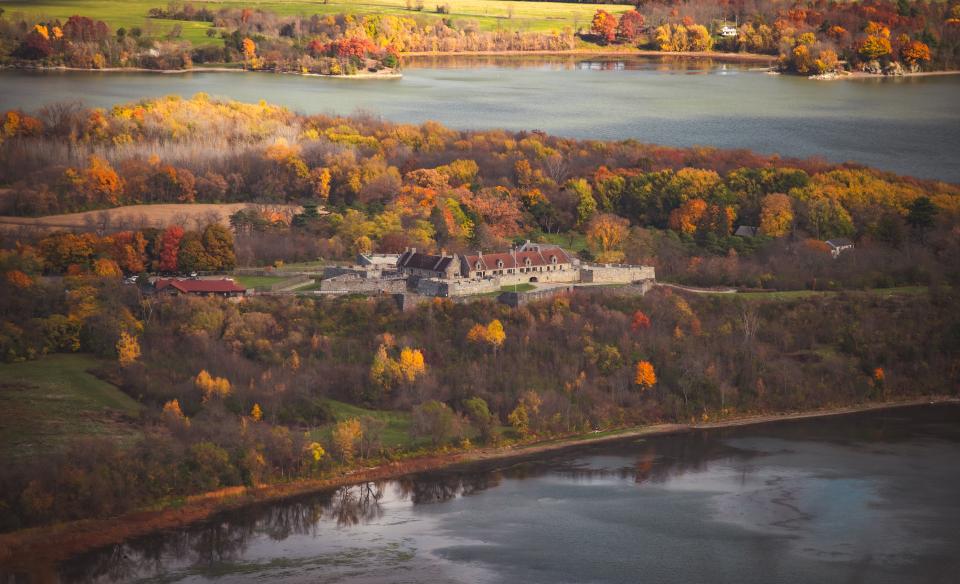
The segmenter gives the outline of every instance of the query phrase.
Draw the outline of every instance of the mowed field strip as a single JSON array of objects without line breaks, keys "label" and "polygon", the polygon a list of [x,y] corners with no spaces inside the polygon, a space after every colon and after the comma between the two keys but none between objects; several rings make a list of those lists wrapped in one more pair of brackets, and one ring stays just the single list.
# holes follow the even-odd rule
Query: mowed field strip
[{"label": "mowed field strip", "polygon": [[[566,27],[587,29],[596,10],[601,8],[617,15],[634,7],[629,5],[493,0],[443,0],[423,1],[423,11],[407,10],[407,0],[369,0],[362,2],[342,1],[274,0],[268,1],[248,0],[235,2],[227,1],[205,2],[201,0],[192,2],[197,7],[206,6],[215,11],[223,7],[239,8],[256,8],[286,16],[305,16],[346,13],[353,14],[388,14],[400,16],[437,19],[442,17],[454,20],[475,20],[482,30],[541,31],[561,31]],[[210,23],[146,18],[150,8],[167,8],[166,0],[64,0],[54,1],[10,0],[0,2],[0,7],[11,13],[19,12],[64,20],[72,15],[77,14],[105,21],[112,27],[140,27],[149,34],[164,34],[178,24],[182,27],[181,38],[197,44],[218,44],[221,40],[205,36]],[[439,5],[448,5],[451,13],[442,15],[435,13]]]},{"label": "mowed field strip", "polygon": [[[256,208],[262,206],[250,203],[186,203],[178,204],[133,205],[101,210],[37,217],[0,216],[0,230],[11,231],[26,228],[53,229],[81,229],[86,230],[103,226],[110,230],[152,227],[163,227],[176,224],[186,227],[202,226],[214,222],[219,222],[225,225],[229,225],[229,216],[238,211],[248,208]],[[295,212],[301,208],[297,205],[271,204],[266,206],[272,209],[289,209]]]}]

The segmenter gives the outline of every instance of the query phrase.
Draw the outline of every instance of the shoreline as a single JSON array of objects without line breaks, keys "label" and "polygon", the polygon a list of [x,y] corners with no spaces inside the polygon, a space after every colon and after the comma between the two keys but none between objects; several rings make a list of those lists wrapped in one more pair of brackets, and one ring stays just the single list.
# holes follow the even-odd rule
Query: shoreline
[{"label": "shoreline", "polygon": [[882,73],[870,73],[859,71],[846,72],[839,74],[812,75],[807,77],[808,80],[819,81],[853,80],[876,79],[901,79],[919,77],[932,77],[960,75],[960,70],[939,70],[933,71],[906,72],[900,75],[890,75]]},{"label": "shoreline", "polygon": [[676,56],[690,58],[706,58],[724,60],[751,62],[776,62],[776,56],[753,53],[708,52],[696,51],[673,52],[643,49],[616,49],[610,50],[577,48],[566,50],[533,50],[529,51],[515,50],[493,51],[417,51],[401,53],[401,57],[446,57],[461,56],[465,57],[482,56],[590,56],[600,57],[607,56],[621,57],[630,56],[655,57]]},{"label": "shoreline", "polygon": [[92,550],[158,531],[179,528],[208,518],[217,513],[365,482],[393,479],[407,474],[444,469],[474,463],[519,458],[581,446],[640,437],[676,434],[695,431],[748,426],[784,421],[826,417],[914,406],[953,403],[960,403],[959,398],[939,395],[901,401],[871,402],[857,405],[796,412],[745,415],[721,421],[698,424],[669,423],[627,428],[596,436],[591,434],[571,436],[512,446],[479,448],[445,454],[434,454],[357,470],[341,472],[336,476],[323,479],[310,479],[258,487],[231,487],[218,491],[188,497],[183,505],[155,510],[134,511],[118,517],[103,519],[89,519],[25,529],[0,535],[0,565],[15,569],[36,570],[47,564],[56,563]]},{"label": "shoreline", "polygon": [[213,72],[214,73],[264,73],[335,79],[339,78],[348,79],[387,79],[402,78],[402,73],[397,70],[389,70],[385,69],[380,72],[373,72],[365,71],[350,75],[330,75],[315,73],[304,73],[293,71],[251,70],[242,68],[222,67],[195,67],[187,69],[152,69],[140,67],[112,67],[96,69],[61,66],[27,66],[6,65],[0,66],[0,70],[37,71],[84,72],[123,73],[152,73],[166,75]]}]

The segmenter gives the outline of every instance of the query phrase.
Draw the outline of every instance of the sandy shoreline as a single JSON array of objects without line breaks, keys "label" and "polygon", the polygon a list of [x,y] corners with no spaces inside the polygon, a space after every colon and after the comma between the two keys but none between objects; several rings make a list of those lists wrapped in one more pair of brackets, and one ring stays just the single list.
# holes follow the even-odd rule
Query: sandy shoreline
[{"label": "sandy shoreline", "polygon": [[808,79],[818,81],[854,80],[873,79],[895,79],[919,77],[931,77],[956,75],[960,74],[960,70],[944,70],[940,71],[932,71],[906,72],[900,75],[889,75],[881,73],[870,73],[858,71],[846,72],[842,74],[808,76]]},{"label": "sandy shoreline", "polygon": [[16,569],[34,571],[88,551],[163,529],[175,529],[204,519],[216,513],[258,503],[270,502],[338,487],[370,481],[387,480],[411,473],[435,470],[471,463],[524,457],[579,446],[646,436],[664,435],[699,430],[753,425],[781,421],[823,417],[894,408],[939,403],[959,403],[956,397],[935,396],[898,402],[883,402],[802,412],[745,416],[703,424],[661,424],[634,428],[598,436],[584,435],[510,447],[488,448],[422,457],[344,473],[334,477],[253,488],[235,487],[216,492],[190,497],[181,507],[150,511],[140,511],[113,518],[84,520],[0,534],[0,565]]}]

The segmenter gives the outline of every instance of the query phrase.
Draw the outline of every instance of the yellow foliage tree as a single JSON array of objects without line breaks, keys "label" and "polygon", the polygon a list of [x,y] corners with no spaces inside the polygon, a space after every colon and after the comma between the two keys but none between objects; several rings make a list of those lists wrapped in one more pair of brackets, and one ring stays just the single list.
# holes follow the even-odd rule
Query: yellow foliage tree
[{"label": "yellow foliage tree", "polygon": [[312,442],[305,446],[305,450],[309,458],[315,463],[317,463],[325,456],[326,452],[320,443],[316,442]]},{"label": "yellow foliage tree", "polygon": [[494,352],[502,346],[506,339],[506,335],[502,324],[498,319],[494,319],[485,326],[479,323],[475,325],[468,331],[467,340],[475,344],[488,346],[494,350]]},{"label": "yellow foliage tree", "polygon": [[622,248],[628,234],[629,221],[614,214],[605,213],[594,217],[589,223],[586,234],[588,244],[596,256],[598,261],[608,263],[614,263],[622,261],[624,257]]},{"label": "yellow foliage tree", "polygon": [[415,381],[417,377],[424,375],[426,371],[425,361],[422,353],[419,349],[403,348],[400,355],[399,366],[402,377],[406,382],[411,383]]},{"label": "yellow foliage tree", "polygon": [[259,404],[255,403],[251,409],[250,416],[254,421],[258,422],[262,420],[263,414],[262,410]]},{"label": "yellow foliage tree", "polygon": [[137,360],[141,354],[141,350],[137,338],[124,331],[122,331],[116,344],[116,348],[118,356],[118,360],[121,366],[125,367],[131,364]]},{"label": "yellow foliage tree", "polygon": [[206,370],[202,370],[195,378],[195,386],[201,391],[204,403],[212,397],[225,398],[231,393],[231,385],[228,379],[220,377],[212,377]]},{"label": "yellow foliage tree", "polygon": [[115,260],[104,258],[94,261],[93,271],[96,276],[106,278],[118,278],[122,277],[122,271]]},{"label": "yellow foliage tree", "polygon": [[794,218],[792,203],[790,197],[784,194],[774,193],[763,198],[761,205],[760,232],[765,235],[772,237],[783,237],[789,232]]},{"label": "yellow foliage tree", "polygon": [[171,425],[189,425],[189,419],[183,414],[178,400],[176,398],[165,403],[163,407],[161,416],[164,421]]},{"label": "yellow foliage tree", "polygon": [[362,426],[359,419],[354,418],[337,423],[332,432],[332,438],[333,444],[343,462],[348,464],[353,461],[356,446],[362,437]]},{"label": "yellow foliage tree", "polygon": [[487,341],[495,350],[501,347],[505,341],[506,337],[503,325],[498,319],[494,319],[487,325]]},{"label": "yellow foliage tree", "polygon": [[639,361],[636,367],[635,384],[644,389],[648,389],[658,383],[653,365],[647,361]]},{"label": "yellow foliage tree", "polygon": [[371,380],[378,386],[385,391],[389,391],[403,376],[400,364],[389,356],[386,345],[381,343],[371,365],[370,372]]}]

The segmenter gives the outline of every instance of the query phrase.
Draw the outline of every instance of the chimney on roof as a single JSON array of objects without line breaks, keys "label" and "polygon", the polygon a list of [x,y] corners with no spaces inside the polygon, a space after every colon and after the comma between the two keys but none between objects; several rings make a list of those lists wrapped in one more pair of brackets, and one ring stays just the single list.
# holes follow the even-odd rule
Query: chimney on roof
[{"label": "chimney on roof", "polygon": [[477,254],[479,258],[483,259],[482,258],[482,250],[478,250]]}]

